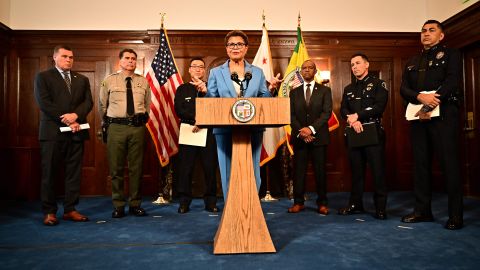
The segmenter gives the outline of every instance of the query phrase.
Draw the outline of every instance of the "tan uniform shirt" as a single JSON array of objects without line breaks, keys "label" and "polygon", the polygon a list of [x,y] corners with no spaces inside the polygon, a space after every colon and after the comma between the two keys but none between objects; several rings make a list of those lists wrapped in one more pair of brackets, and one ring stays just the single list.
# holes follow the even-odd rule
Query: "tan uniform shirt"
[{"label": "tan uniform shirt", "polygon": [[[107,117],[118,118],[123,118],[127,117],[127,99],[126,95],[127,91],[126,86],[126,76],[121,72],[108,75],[101,84],[99,100],[99,107],[102,117],[106,113]],[[146,78],[135,73],[132,77],[132,87],[134,103],[135,114],[149,113],[150,109],[151,96],[151,92],[149,84]]]}]

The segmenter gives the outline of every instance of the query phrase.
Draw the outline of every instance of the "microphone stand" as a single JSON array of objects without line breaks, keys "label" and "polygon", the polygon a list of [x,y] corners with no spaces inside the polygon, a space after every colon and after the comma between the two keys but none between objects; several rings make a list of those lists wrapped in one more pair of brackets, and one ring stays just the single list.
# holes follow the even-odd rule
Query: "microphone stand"
[{"label": "microphone stand", "polygon": [[[240,86],[240,97],[244,97],[244,93],[249,84],[250,79],[251,81],[252,76],[251,72],[247,71],[245,74],[245,78],[242,80],[241,81],[238,77],[238,74],[235,72],[234,71],[231,75],[231,79]],[[246,80],[246,88],[244,88],[243,84]]]}]

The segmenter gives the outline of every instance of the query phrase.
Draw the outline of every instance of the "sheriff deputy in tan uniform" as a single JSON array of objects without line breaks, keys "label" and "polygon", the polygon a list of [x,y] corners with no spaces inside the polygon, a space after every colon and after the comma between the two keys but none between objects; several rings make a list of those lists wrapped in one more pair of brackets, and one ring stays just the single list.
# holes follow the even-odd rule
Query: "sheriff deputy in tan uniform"
[{"label": "sheriff deputy in tan uniform", "polygon": [[140,207],[141,203],[140,191],[145,141],[145,124],[148,119],[151,97],[151,91],[147,80],[142,76],[134,73],[136,66],[137,53],[131,49],[123,49],[119,54],[119,64],[121,72],[109,75],[104,80],[101,85],[99,103],[100,112],[108,126],[107,150],[112,184],[112,197],[114,209],[112,213],[112,218],[120,218],[125,216],[125,209],[126,201],[124,193],[124,171],[125,157],[128,161],[129,183],[129,196],[128,200],[129,214],[137,216],[147,216],[146,211]]}]

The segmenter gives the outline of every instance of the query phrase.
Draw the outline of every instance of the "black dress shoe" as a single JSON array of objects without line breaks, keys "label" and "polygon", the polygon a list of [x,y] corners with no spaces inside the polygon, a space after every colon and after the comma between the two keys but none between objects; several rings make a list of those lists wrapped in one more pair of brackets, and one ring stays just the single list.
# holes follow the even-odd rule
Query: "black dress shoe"
[{"label": "black dress shoe", "polygon": [[363,206],[355,205],[356,204],[352,204],[347,207],[339,209],[338,214],[341,215],[346,215],[359,214],[364,212]]},{"label": "black dress shoe", "polygon": [[453,230],[457,230],[462,228],[463,226],[463,218],[461,217],[456,216],[454,217],[450,217],[447,222],[445,226],[446,229]]},{"label": "black dress shoe", "polygon": [[381,220],[383,220],[387,219],[387,216],[385,210],[377,210],[375,214],[374,213],[374,218]]},{"label": "black dress shoe", "polygon": [[145,210],[143,208],[139,207],[129,207],[129,214],[135,215],[135,216],[139,217],[143,216],[147,216],[147,214]]},{"label": "black dress shoe", "polygon": [[219,212],[219,211],[218,207],[214,205],[215,206],[205,206],[205,210],[209,212],[215,213]]},{"label": "black dress shoe", "polygon": [[112,213],[112,218],[121,218],[125,216],[125,212],[123,207],[119,208],[115,208],[113,212]]},{"label": "black dress shoe", "polygon": [[185,214],[186,213],[190,211],[188,210],[190,210],[188,205],[180,205],[177,212],[181,214]]},{"label": "black dress shoe", "polygon": [[410,223],[427,222],[431,222],[434,220],[432,215],[419,215],[415,213],[412,213],[402,217],[401,221],[405,223]]}]

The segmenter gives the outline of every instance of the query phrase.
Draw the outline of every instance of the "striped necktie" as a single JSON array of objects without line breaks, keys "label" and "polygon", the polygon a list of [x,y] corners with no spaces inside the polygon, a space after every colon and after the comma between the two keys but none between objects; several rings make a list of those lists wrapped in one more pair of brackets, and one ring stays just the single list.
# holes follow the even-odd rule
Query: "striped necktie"
[{"label": "striped necktie", "polygon": [[69,75],[69,73],[65,71],[63,72],[64,78],[64,80],[70,93],[71,93],[71,81]]}]

